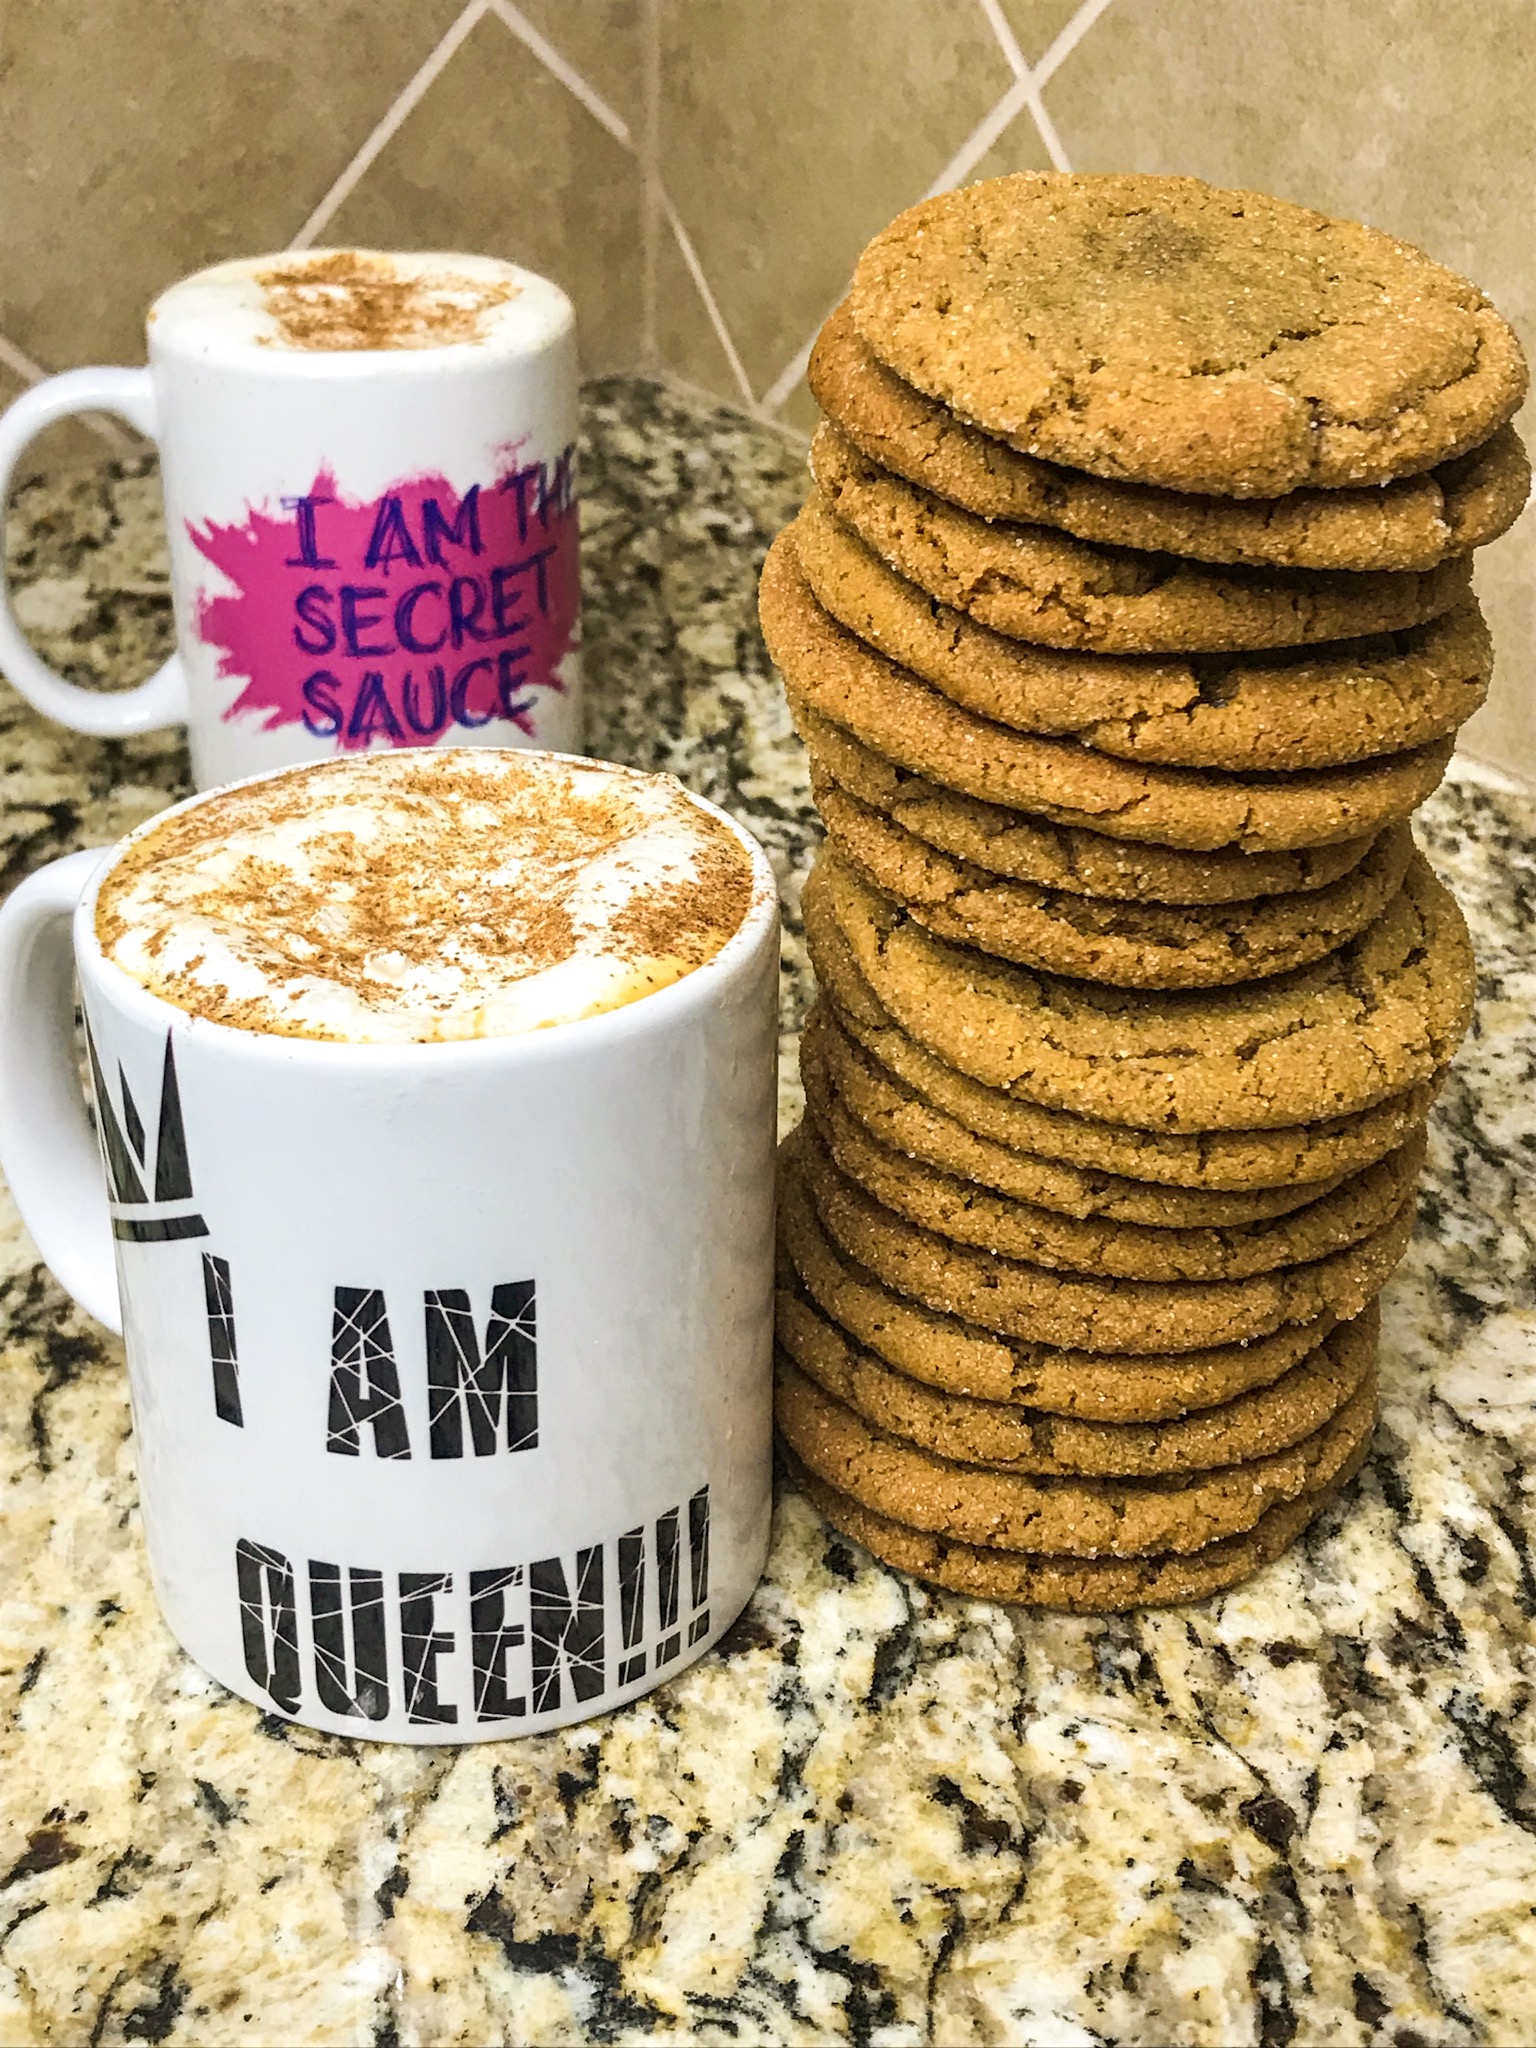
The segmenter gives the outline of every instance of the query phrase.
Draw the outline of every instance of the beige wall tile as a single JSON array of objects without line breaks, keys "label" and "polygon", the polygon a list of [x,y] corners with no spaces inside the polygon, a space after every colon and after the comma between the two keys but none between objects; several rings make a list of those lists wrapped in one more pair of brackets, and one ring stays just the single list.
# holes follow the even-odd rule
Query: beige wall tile
[{"label": "beige wall tile", "polygon": [[[98,464],[111,453],[143,445],[131,429],[115,424],[109,429],[115,436],[110,442],[82,419],[64,419],[46,428],[23,451],[13,476],[16,487],[31,478],[84,464]],[[26,381],[0,362],[0,413],[29,387]]]},{"label": "beige wall tile", "polygon": [[[1489,701],[1466,727],[1460,741],[1464,751],[1536,785],[1536,509],[1528,508],[1512,532],[1479,556],[1475,584],[1493,633],[1496,653],[1495,674]],[[1528,419],[1526,429],[1528,439],[1533,429]]]},{"label": "beige wall tile", "polygon": [[658,360],[666,371],[699,388],[739,405],[743,398],[734,372],[670,227],[662,221],[656,244],[656,336]]},{"label": "beige wall tile", "polygon": [[[1039,132],[1028,111],[1024,109],[1010,124],[967,174],[966,183],[1023,170],[1050,170],[1051,162]],[[803,381],[777,415],[781,423],[807,434],[813,431],[820,414]]]},{"label": "beige wall tile", "polygon": [[[0,412],[8,407],[27,386],[25,381],[8,368],[4,363],[0,361]],[[18,481],[36,472],[30,449],[23,456],[18,472]]]},{"label": "beige wall tile", "polygon": [[926,188],[1012,79],[976,0],[882,0],[878,7],[794,0],[663,0],[661,173],[693,240],[755,389],[761,396],[836,299],[864,240]]},{"label": "beige wall tile", "polygon": [[1000,0],[1001,10],[1013,32],[1022,56],[1029,65],[1037,65],[1057,36],[1080,11],[1079,0]]},{"label": "beige wall tile", "polygon": [[1020,112],[967,175],[967,183],[1023,171],[1049,171],[1054,167],[1036,125],[1026,108]]},{"label": "beige wall tile", "polygon": [[557,51],[628,125],[638,143],[643,125],[643,68],[640,55],[642,16],[641,0],[518,0],[519,12]]},{"label": "beige wall tile", "polygon": [[[1016,117],[967,174],[966,183],[1024,170],[1050,170],[1051,162],[1034,122],[1026,109]],[[807,434],[813,431],[820,415],[803,381],[777,415],[780,422]]]},{"label": "beige wall tile", "polygon": [[[1536,97],[1536,13],[1527,0],[1479,0],[1472,32],[1468,9],[1435,0],[1273,0],[1233,7],[1222,0],[1116,0],[1046,88],[1045,97],[1075,168],[1180,171],[1276,193],[1400,233],[1482,284],[1531,344],[1536,341],[1536,268],[1526,202],[1531,172],[1531,106]],[[1467,731],[1468,747],[1513,771],[1536,779],[1536,517],[1528,513],[1517,530],[1482,556],[1478,576],[1500,653],[1494,701]],[[1536,408],[1528,407],[1523,425],[1530,436]]]},{"label": "beige wall tile", "polygon": [[777,421],[787,429],[804,437],[808,442],[822,416],[806,384],[802,379],[776,415]]},{"label": "beige wall tile", "polygon": [[93,360],[142,361],[144,308],[165,283],[211,261],[286,244],[458,12],[460,0],[327,0],[324,6],[297,7],[275,0],[74,0],[10,0],[0,12],[0,189],[5,195],[4,233],[0,238],[0,331],[51,369]]},{"label": "beige wall tile", "polygon": [[328,229],[328,239],[421,248],[457,244],[516,261],[555,278],[575,300],[584,370],[598,372],[631,367],[639,354],[640,184],[637,164],[544,67],[496,21],[480,22],[450,65],[377,159]]},{"label": "beige wall tile", "polygon": [[1452,266],[1495,270],[1489,289],[1520,287],[1536,311],[1536,267],[1526,263],[1527,226],[1509,202],[1509,178],[1530,166],[1530,96],[1536,81],[1536,14],[1524,0],[1478,0],[1476,36],[1468,36],[1467,12],[1438,0],[1377,0],[1365,9],[1348,0],[1265,0],[1261,7],[1233,7],[1224,0],[1115,0],[1046,87],[1045,98],[1077,170],[1180,170],[1228,184],[1247,184],[1332,211],[1354,215],[1419,241]]}]

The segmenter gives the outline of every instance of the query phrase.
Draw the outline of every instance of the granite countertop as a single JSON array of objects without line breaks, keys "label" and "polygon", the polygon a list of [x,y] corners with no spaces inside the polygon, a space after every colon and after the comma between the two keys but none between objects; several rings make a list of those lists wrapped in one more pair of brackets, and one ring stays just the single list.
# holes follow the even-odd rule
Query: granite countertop
[{"label": "granite countertop", "polygon": [[[291,1728],[226,1695],[179,1654],[157,1618],[140,1543],[120,1346],[64,1299],[3,1204],[0,1250],[0,2043],[904,2043],[1517,2044],[1536,2038],[1536,1406],[1536,805],[1460,777],[1426,807],[1421,837],[1470,912],[1483,969],[1480,1018],[1435,1116],[1420,1233],[1385,1302],[1384,1415],[1371,1463],[1298,1548],[1247,1585],[1204,1606],[1095,1621],[933,1595],[877,1566],[786,1491],[767,1579],[720,1651],[638,1705],[563,1734],[456,1750],[375,1747]],[[802,759],[752,621],[756,567],[802,490],[798,452],[726,411],[635,381],[589,388],[585,534],[593,750],[677,773],[745,819],[767,844],[785,889],[785,1051],[808,993],[795,906],[816,835]],[[37,482],[18,494],[9,541],[29,630],[79,678],[133,681],[167,643],[168,610],[152,468],[143,458]],[[103,744],[49,728],[2,689],[6,882],[61,850],[109,841],[184,789],[187,764],[176,735]],[[792,1058],[782,1079],[785,1120],[798,1113]]]}]

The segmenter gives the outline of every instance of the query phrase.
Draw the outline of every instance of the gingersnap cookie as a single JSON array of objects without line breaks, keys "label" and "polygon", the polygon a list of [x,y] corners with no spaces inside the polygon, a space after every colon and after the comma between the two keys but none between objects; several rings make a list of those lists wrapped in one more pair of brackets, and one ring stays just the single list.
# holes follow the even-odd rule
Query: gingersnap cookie
[{"label": "gingersnap cookie", "polygon": [[847,732],[800,705],[794,715],[809,756],[813,797],[829,783],[836,783],[867,806],[880,811],[915,838],[988,872],[1098,898],[1175,903],[1232,903],[1326,887],[1356,866],[1372,843],[1370,837],[1280,853],[1247,853],[1235,848],[1198,852],[1113,839],[1101,833],[1053,824],[1039,816],[988,804],[928,781],[884,760]]},{"label": "gingersnap cookie", "polygon": [[784,1355],[823,1390],[882,1431],[954,1463],[990,1466],[1041,1476],[1159,1477],[1243,1463],[1294,1446],[1323,1426],[1358,1391],[1375,1362],[1380,1314],[1374,1303],[1352,1322],[1340,1326],[1277,1381],[1223,1404],[1173,1421],[1149,1424],[1097,1423],[1053,1416],[1023,1407],[947,1393],[902,1374],[858,1344],[794,1288],[780,1287],[776,1297],[776,1340]]},{"label": "gingersnap cookie", "polygon": [[983,801],[1037,813],[1049,820],[1123,839],[1204,851],[1232,847],[1248,852],[1272,852],[1357,839],[1407,817],[1438,785],[1451,754],[1451,740],[1332,769],[1244,775],[1125,762],[1067,740],[1023,733],[971,713],[849,633],[817,603],[799,568],[792,527],[779,535],[768,552],[759,588],[759,614],[768,650],[783,678],[795,718],[806,706],[900,767]]},{"label": "gingersnap cookie", "polygon": [[816,600],[849,631],[969,710],[1017,730],[1074,737],[1084,745],[1125,760],[1243,771],[1327,768],[1422,746],[1460,727],[1484,701],[1493,667],[1492,639],[1470,592],[1446,612],[1416,627],[1318,646],[1245,653],[1165,655],[1066,654],[1009,637],[935,598],[897,573],[813,497],[793,523],[797,559]]},{"label": "gingersnap cookie", "polygon": [[1232,1280],[1312,1261],[1365,1239],[1387,1223],[1411,1193],[1423,1164],[1425,1138],[1420,1130],[1385,1159],[1296,1210],[1243,1224],[1181,1226],[1074,1217],[956,1175],[883,1144],[841,1103],[814,1052],[802,1061],[808,1121],[838,1171],[881,1205],[939,1237],[1059,1271],[1165,1282]]},{"label": "gingersnap cookie", "polygon": [[1397,897],[1365,932],[1322,960],[1266,981],[1218,990],[1133,993],[1039,973],[937,939],[824,847],[814,904],[831,913],[882,1010],[937,1058],[989,1086],[1054,1109],[1156,1132],[1252,1131],[1351,1115],[1426,1081],[1450,1060],[1471,1018],[1475,970],[1465,922],[1456,903],[1416,853]]},{"label": "gingersnap cookie", "polygon": [[941,1238],[1058,1271],[1161,1282],[1234,1280],[1312,1261],[1366,1239],[1393,1218],[1416,1184],[1426,1149],[1421,1131],[1381,1161],[1297,1210],[1239,1225],[1180,1226],[1073,1217],[953,1174],[882,1144],[837,1097],[815,1059],[802,1062],[808,1122],[838,1170],[879,1204]]},{"label": "gingersnap cookie", "polygon": [[1191,178],[1024,173],[941,194],[907,210],[867,246],[857,264],[850,299],[857,329],[881,361],[965,420],[1033,455],[1100,476],[1225,497],[1278,497],[1296,488],[1375,485],[1424,471],[1478,444],[1515,414],[1527,385],[1518,339],[1480,291],[1409,245],[1377,231],[1254,193],[1217,189]]},{"label": "gingersnap cookie", "polygon": [[878,1561],[936,1587],[969,1597],[1085,1614],[1184,1604],[1201,1600],[1246,1579],[1282,1554],[1359,1470],[1369,1452],[1369,1436],[1347,1460],[1330,1486],[1268,1509],[1247,1533],[1223,1539],[1189,1555],[1078,1559],[968,1545],[941,1535],[912,1529],[868,1509],[815,1476],[791,1453],[783,1452],[792,1481],[832,1526],[864,1547]]},{"label": "gingersnap cookie", "polygon": [[1372,1371],[1339,1410],[1302,1442],[1249,1461],[1166,1479],[1048,1477],[953,1463],[880,1430],[827,1393],[781,1353],[775,1371],[775,1418],[780,1435],[803,1464],[836,1491],[905,1526],[984,1546],[1081,1557],[1186,1554],[1250,1529],[1268,1507],[1316,1493],[1332,1483],[1374,1428],[1377,1379]]},{"label": "gingersnap cookie", "polygon": [[801,1293],[853,1340],[904,1375],[958,1396],[1027,1407],[1051,1414],[1111,1425],[1162,1422],[1224,1404],[1278,1381],[1311,1354],[1336,1325],[1330,1312],[1306,1324],[1285,1325],[1263,1338],[1163,1355],[1087,1351],[1006,1337],[896,1294],[832,1242],[822,1226],[800,1170],[805,1140],[795,1131],[780,1147],[778,1242],[780,1285]]},{"label": "gingersnap cookie", "polygon": [[891,568],[926,593],[1003,634],[1050,647],[1107,652],[1228,652],[1308,645],[1417,626],[1464,600],[1471,590],[1470,564],[1464,557],[1426,571],[1344,573],[1223,567],[1081,541],[1054,528],[989,522],[878,468],[824,421],[813,438],[810,463],[822,509],[850,529]]},{"label": "gingersnap cookie", "polygon": [[1339,948],[1378,916],[1401,886],[1414,846],[1409,826],[1388,827],[1351,871],[1324,890],[1229,905],[1180,906],[1105,900],[998,877],[945,856],[822,777],[812,787],[829,839],[846,862],[935,935],[1026,966],[1125,988],[1188,989],[1251,981],[1305,965]]},{"label": "gingersnap cookie", "polygon": [[1231,1280],[1165,1281],[1101,1277],[1057,1270],[956,1242],[915,1225],[865,1194],[832,1163],[813,1128],[802,1135],[799,1166],[823,1227],[834,1243],[887,1287],[944,1314],[1029,1341],[1065,1348],[1154,1354],[1212,1348],[1264,1336],[1287,1324],[1312,1322],[1325,1313],[1348,1321],[1379,1291],[1406,1249],[1415,1216],[1412,1195],[1384,1227],[1362,1241],[1312,1262]]},{"label": "gingersnap cookie", "polygon": [[1445,1079],[1444,1067],[1421,1083],[1354,1115],[1286,1127],[1189,1133],[1145,1130],[1053,1109],[980,1082],[935,1056],[899,1027],[874,997],[824,900],[819,871],[813,870],[801,897],[812,968],[840,1029],[925,1106],[946,1116],[981,1140],[1084,1170],[1174,1189],[1220,1192],[1310,1189],[1319,1195],[1338,1178],[1372,1164],[1400,1144],[1424,1121]]},{"label": "gingersnap cookie", "polygon": [[1524,506],[1530,490],[1530,462],[1513,426],[1501,427],[1477,447],[1427,472],[1364,489],[1297,489],[1277,498],[1217,498],[1104,479],[1046,462],[966,425],[952,410],[898,378],[863,342],[845,300],[823,326],[809,360],[808,381],[815,400],[848,440],[874,463],[984,518],[1058,527],[1082,539],[1213,562],[1336,571],[1425,570],[1484,545],[1507,530]]},{"label": "gingersnap cookie", "polygon": [[995,1142],[934,1106],[880,1063],[827,1003],[818,1000],[805,1020],[800,1042],[800,1071],[814,1073],[817,1086],[831,1089],[843,1110],[886,1148],[1021,1201],[1081,1219],[1179,1229],[1225,1228],[1288,1214],[1331,1193],[1343,1177],[1232,1191],[1180,1188],[1084,1168]]}]

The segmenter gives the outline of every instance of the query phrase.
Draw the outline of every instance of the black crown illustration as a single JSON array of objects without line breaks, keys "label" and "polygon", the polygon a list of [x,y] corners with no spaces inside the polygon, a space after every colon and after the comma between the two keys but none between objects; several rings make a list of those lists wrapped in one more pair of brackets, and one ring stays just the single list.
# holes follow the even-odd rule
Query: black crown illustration
[{"label": "black crown illustration", "polygon": [[103,1073],[94,1038],[87,1023],[86,1040],[111,1202],[114,1236],[134,1242],[159,1242],[208,1236],[204,1217],[188,1208],[193,1192],[171,1034],[166,1036],[153,1162],[153,1193],[147,1192],[146,1129],[122,1067],[118,1067],[122,1117],[114,1107]]}]

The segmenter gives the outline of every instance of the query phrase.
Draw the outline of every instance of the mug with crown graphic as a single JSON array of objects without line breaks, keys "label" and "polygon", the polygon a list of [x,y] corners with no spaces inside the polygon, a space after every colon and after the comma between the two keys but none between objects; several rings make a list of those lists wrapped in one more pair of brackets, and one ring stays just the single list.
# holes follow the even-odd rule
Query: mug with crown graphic
[{"label": "mug with crown graphic", "polygon": [[120,692],[86,689],[54,673],[24,638],[0,581],[0,669],[37,710],[81,732],[115,737],[185,721],[196,788],[206,788],[261,770],[371,748],[449,743],[581,750],[575,322],[566,294],[546,279],[490,257],[342,250],[242,259],[195,274],[166,290],[148,312],[148,368],[67,371],[25,392],[0,419],[0,498],[27,444],[52,420],[92,409],[114,411],[159,444],[178,649],[146,682]]},{"label": "mug with crown graphic", "polygon": [[[125,1342],[145,1540],[160,1609],[185,1651],[226,1686],[270,1713],[335,1733],[411,1743],[473,1742],[556,1728],[636,1699],[703,1656],[752,1595],[768,1546],[778,914],[773,869],[750,835],[709,806],[751,862],[750,907],[720,951],[677,981],[606,1012],[502,1037],[376,1044],[289,1036],[217,1022],[167,1003],[106,957],[95,928],[96,894],[117,860],[178,812],[163,813],[112,851],[71,854],[27,878],[0,909],[0,1163],[40,1253],[65,1290]],[[98,1131],[87,1124],[70,1024],[77,975]]]}]

